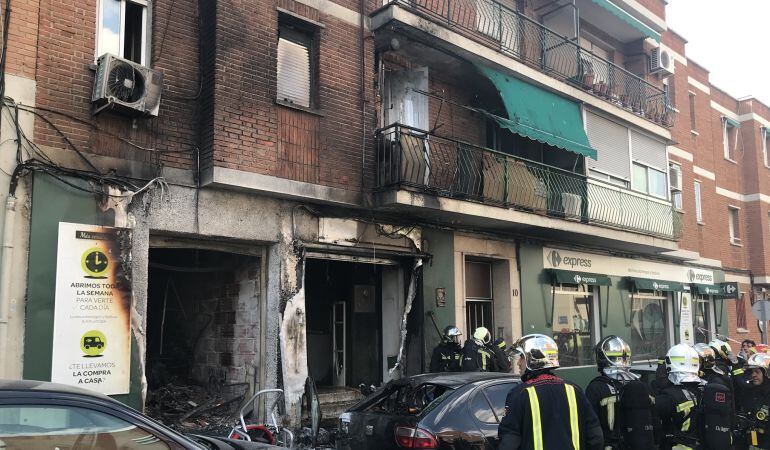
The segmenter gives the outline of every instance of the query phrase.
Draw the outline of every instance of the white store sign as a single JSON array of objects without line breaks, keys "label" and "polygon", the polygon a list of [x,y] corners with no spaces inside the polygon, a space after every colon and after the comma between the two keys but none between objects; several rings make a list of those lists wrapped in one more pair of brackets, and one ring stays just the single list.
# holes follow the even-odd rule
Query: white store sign
[{"label": "white store sign", "polygon": [[570,270],[624,277],[631,277],[655,279],[685,283],[695,283],[709,285],[714,285],[714,273],[710,270],[686,267],[679,265],[594,254],[576,251],[543,247],[543,259],[545,269],[551,269]]}]

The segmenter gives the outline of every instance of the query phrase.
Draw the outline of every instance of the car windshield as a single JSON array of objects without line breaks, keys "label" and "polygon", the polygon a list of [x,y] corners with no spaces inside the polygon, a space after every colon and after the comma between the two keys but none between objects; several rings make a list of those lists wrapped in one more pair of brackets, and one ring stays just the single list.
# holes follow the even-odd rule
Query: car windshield
[{"label": "car windshield", "polygon": [[391,414],[406,415],[416,415],[430,409],[440,403],[441,399],[453,390],[446,386],[428,383],[424,383],[417,386],[406,385],[394,386],[390,389],[386,389],[381,396],[366,408],[366,410],[383,412]]}]

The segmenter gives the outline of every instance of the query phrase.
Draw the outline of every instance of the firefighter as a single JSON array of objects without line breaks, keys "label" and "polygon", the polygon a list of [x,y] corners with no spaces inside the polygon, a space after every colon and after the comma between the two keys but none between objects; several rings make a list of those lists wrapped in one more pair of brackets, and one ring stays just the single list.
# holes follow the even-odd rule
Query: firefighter
[{"label": "firefighter", "polygon": [[716,366],[720,369],[727,375],[729,379],[743,375],[744,371],[740,365],[738,360],[732,351],[730,344],[728,342],[718,339],[714,339],[708,344],[714,350],[716,359]]},{"label": "firefighter", "polygon": [[430,363],[430,372],[457,372],[461,371],[462,352],[462,348],[458,340],[462,333],[458,328],[453,325],[449,325],[444,330],[442,341],[434,348]]},{"label": "firefighter", "polygon": [[499,337],[490,345],[487,347],[493,352],[495,363],[495,371],[505,373],[509,373],[512,368],[511,360],[507,352],[505,340],[501,337]]},{"label": "firefighter", "polygon": [[698,377],[700,362],[698,354],[693,348],[683,343],[674,346],[666,353],[665,361],[670,385],[666,386],[655,398],[656,408],[662,423],[662,430],[665,434],[662,440],[661,448],[666,450],[673,449],[694,449],[699,448],[699,436],[697,420],[697,413],[702,394],[702,385],[706,383]]},{"label": "firefighter", "polygon": [[518,356],[518,364],[522,382],[510,391],[506,399],[505,414],[500,423],[498,433],[500,440],[498,450],[537,449],[580,449],[597,450],[602,449],[603,441],[601,427],[597,418],[587,399],[580,388],[554,375],[553,370],[559,367],[557,346],[552,338],[541,334],[533,334],[522,337],[514,345],[514,350]]},{"label": "firefighter", "polygon": [[699,376],[708,383],[719,383],[729,388],[730,386],[730,382],[729,378],[721,368],[716,365],[716,355],[714,349],[707,344],[703,343],[697,343],[694,347],[700,358],[700,371]]},{"label": "firefighter", "polygon": [[488,348],[491,341],[491,334],[486,327],[478,327],[474,332],[472,337],[467,340],[462,350],[462,371],[467,372],[491,372],[496,371],[496,367],[494,353]]},{"label": "firefighter", "polygon": [[639,380],[639,376],[630,372],[631,358],[630,346],[618,336],[610,335],[601,340],[595,348],[595,358],[600,375],[591,381],[586,390],[586,396],[597,415],[603,431],[605,449],[650,449],[656,446],[656,433],[659,429],[653,398],[647,385]]},{"label": "firefighter", "polygon": [[748,358],[746,366],[751,382],[748,391],[749,395],[743,396],[738,406],[739,412],[742,422],[740,428],[746,443],[756,448],[770,449],[770,355],[755,353]]}]

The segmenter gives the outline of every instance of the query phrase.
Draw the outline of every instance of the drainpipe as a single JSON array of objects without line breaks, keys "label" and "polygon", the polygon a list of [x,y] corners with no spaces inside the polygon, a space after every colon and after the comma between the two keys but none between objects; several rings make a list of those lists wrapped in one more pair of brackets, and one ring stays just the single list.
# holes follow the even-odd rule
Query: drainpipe
[{"label": "drainpipe", "polygon": [[0,376],[7,377],[6,370],[8,364],[6,360],[8,353],[7,344],[8,340],[9,316],[9,309],[12,302],[10,298],[11,286],[12,263],[13,259],[14,225],[16,206],[16,199],[15,194],[11,193],[7,198],[5,209],[5,215],[4,226],[2,232],[2,259],[0,265],[1,269],[0,276]]}]

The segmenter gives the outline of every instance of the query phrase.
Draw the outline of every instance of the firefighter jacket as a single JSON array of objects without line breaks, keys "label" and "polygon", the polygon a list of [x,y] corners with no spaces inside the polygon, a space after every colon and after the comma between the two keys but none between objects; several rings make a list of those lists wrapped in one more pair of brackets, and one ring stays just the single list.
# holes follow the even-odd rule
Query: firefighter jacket
[{"label": "firefighter jacket", "polygon": [[654,400],[647,385],[639,381],[624,381],[614,380],[603,374],[591,380],[586,390],[586,396],[597,416],[601,425],[604,438],[604,448],[621,449],[653,449],[660,437],[655,434],[661,429],[654,404]]},{"label": "firefighter jacket", "polygon": [[505,415],[502,419],[498,429],[499,445],[498,450],[546,450],[577,449],[600,450],[603,445],[602,431],[598,420],[586,397],[580,388],[554,375],[549,370],[527,374],[522,378],[523,382],[512,389],[506,397]]},{"label": "firefighter jacket", "polygon": [[506,343],[503,339],[499,338],[494,341],[492,345],[488,346],[489,350],[493,353],[495,360],[495,371],[499,372],[506,373],[510,372],[512,365],[511,361],[508,355],[505,351],[506,347]]},{"label": "firefighter jacket", "polygon": [[666,450],[674,448],[681,449],[699,449],[699,433],[697,420],[698,410],[701,398],[701,386],[692,382],[680,385],[672,384],[661,391],[655,398],[656,408],[661,421],[664,437],[660,448]]},{"label": "firefighter jacket", "polygon": [[453,341],[448,341],[444,340],[434,348],[430,363],[430,372],[434,373],[439,372],[457,372],[461,371],[462,347],[457,343]]},{"label": "firefighter jacket", "polygon": [[496,371],[495,357],[492,351],[484,344],[470,337],[466,342],[462,350],[462,371],[467,372],[492,372]]},{"label": "firefighter jacket", "polygon": [[745,438],[747,442],[755,447],[766,449],[770,449],[770,380],[766,379],[761,385],[757,386],[752,384],[747,387],[738,406],[741,416],[747,419],[742,425],[742,432],[745,433]]}]

